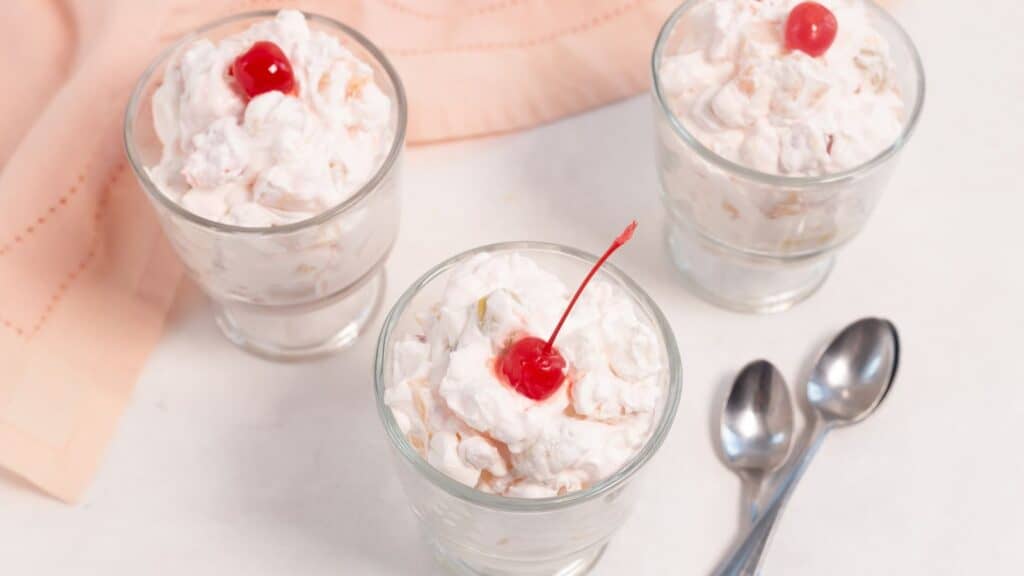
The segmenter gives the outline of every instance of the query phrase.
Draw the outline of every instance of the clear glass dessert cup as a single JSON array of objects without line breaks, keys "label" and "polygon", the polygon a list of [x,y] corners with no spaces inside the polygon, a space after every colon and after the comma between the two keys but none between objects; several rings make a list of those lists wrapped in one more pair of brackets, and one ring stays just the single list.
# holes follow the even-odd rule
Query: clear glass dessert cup
[{"label": "clear glass dessert cup", "polygon": [[644,447],[615,474],[582,491],[549,498],[522,499],[486,493],[462,484],[431,466],[406,439],[383,398],[392,374],[392,351],[396,341],[419,330],[415,316],[439,301],[452,269],[479,253],[522,253],[532,258],[543,268],[559,276],[568,287],[577,284],[595,262],[595,256],[560,245],[520,241],[481,247],[451,258],[428,271],[403,294],[386,319],[379,339],[375,362],[375,388],[378,411],[393,448],[399,478],[425,538],[441,565],[458,574],[504,576],[572,576],[588,572],[599,559],[611,537],[627,518],[638,496],[637,476],[663,443],[674,419],[681,392],[681,363],[672,329],[658,307],[636,283],[615,267],[606,263],[597,276],[621,288],[634,301],[641,315],[646,317],[658,335],[663,363],[663,394],[655,416],[652,432]]},{"label": "clear glass dessert cup", "polygon": [[893,172],[897,158],[914,131],[922,109],[925,92],[925,78],[921,59],[909,36],[889,13],[869,0],[865,1],[868,17],[889,43],[899,87],[906,103],[902,132],[891,145],[867,162],[843,172],[817,177],[790,177],[759,172],[727,160],[700,143],[676,116],[661,81],[660,69],[665,56],[677,51],[695,7],[710,0],[689,0],[676,9],[663,26],[653,51],[652,63],[657,167],[668,217],[666,231],[671,256],[694,293],[715,304],[743,312],[772,312],[786,309],[813,294],[826,279],[834,263],[837,249],[860,231],[871,214]]},{"label": "clear glass dessert cup", "polygon": [[276,359],[296,359],[329,353],[351,344],[380,308],[385,288],[385,263],[398,232],[400,207],[399,178],[406,124],[407,104],[398,74],[379,49],[360,33],[337,21],[322,16],[306,14],[310,26],[336,36],[348,50],[373,68],[376,82],[392,102],[393,139],[383,161],[371,178],[345,201],[313,217],[293,223],[266,227],[242,227],[209,220],[190,212],[162,192],[150,177],[147,168],[158,163],[162,146],[155,133],[152,114],[152,96],[162,81],[164,68],[186,46],[200,38],[219,39],[242,31],[259,21],[273,18],[277,11],[262,11],[236,15],[208,24],[167,48],[145,71],[135,87],[126,112],[124,135],[127,157],[142,187],[148,194],[164,230],[192,278],[212,300],[218,325],[230,341],[254,353]]}]

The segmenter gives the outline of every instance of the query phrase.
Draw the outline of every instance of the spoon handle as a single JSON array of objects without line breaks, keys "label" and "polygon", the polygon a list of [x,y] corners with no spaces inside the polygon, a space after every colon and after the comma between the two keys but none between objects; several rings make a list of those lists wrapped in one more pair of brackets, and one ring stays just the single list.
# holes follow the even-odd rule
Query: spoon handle
[{"label": "spoon handle", "polygon": [[740,525],[745,528],[753,525],[760,513],[759,500],[763,492],[765,478],[764,474],[746,473],[741,475],[741,496]]},{"label": "spoon handle", "polygon": [[754,576],[759,568],[769,540],[783,508],[788,501],[794,489],[816,453],[830,428],[823,420],[816,419],[799,456],[786,465],[780,473],[779,478],[772,486],[771,496],[759,517],[750,528],[745,537],[732,547],[723,562],[711,573],[715,576]]}]

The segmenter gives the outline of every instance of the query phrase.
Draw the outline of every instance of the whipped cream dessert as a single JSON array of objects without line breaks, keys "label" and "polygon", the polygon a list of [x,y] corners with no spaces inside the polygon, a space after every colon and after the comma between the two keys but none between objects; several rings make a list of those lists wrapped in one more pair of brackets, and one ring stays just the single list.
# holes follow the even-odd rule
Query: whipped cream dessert
[{"label": "whipped cream dessert", "polygon": [[[185,48],[165,69],[164,80],[152,99],[155,130],[164,147],[159,163],[149,169],[150,176],[163,193],[195,214],[211,220],[246,227],[263,227],[301,221],[343,202],[373,176],[387,154],[394,137],[391,99],[375,84],[373,68],[353,55],[336,37],[324,31],[311,29],[301,11],[281,10],[275,18],[255,24],[243,32],[217,41],[201,38]],[[287,94],[273,89],[248,99],[231,73],[234,61],[259,41],[275,43],[291,63],[295,90]]]},{"label": "whipped cream dessert", "polygon": [[[155,207],[165,233],[194,280],[212,300],[218,324],[232,342],[272,358],[301,358],[333,351],[354,341],[372,318],[384,295],[385,262],[399,230],[401,153],[404,142],[405,103],[399,77],[371,43],[331,19],[285,9],[277,13],[251,13],[211,23],[161,57],[135,87],[130,112],[126,142],[131,162]],[[242,228],[228,231],[194,221],[191,215]]]},{"label": "whipped cream dessert", "polygon": [[658,72],[662,88],[676,116],[699,142],[726,159],[764,173],[794,176],[816,176],[844,171],[867,162],[896,141],[902,130],[904,106],[886,39],[872,25],[862,0],[821,0],[838,21],[838,32],[830,48],[817,58],[786,47],[785,28],[790,13],[802,0],[712,0],[696,5],[688,16],[677,49],[663,58]]},{"label": "whipped cream dessert", "polygon": [[513,339],[526,335],[547,335],[555,327],[572,294],[557,276],[520,253],[476,255],[453,270],[439,302],[418,318],[422,333],[407,336],[393,346],[392,378],[383,396],[403,434],[431,465],[461,483],[489,493],[522,498],[550,497],[584,489],[617,471],[641,450],[651,435],[658,405],[665,393],[663,381],[666,368],[655,329],[621,288],[595,279],[583,293],[558,336],[557,347],[566,362],[566,380],[544,400],[533,400],[514,389],[496,368],[497,360]]}]

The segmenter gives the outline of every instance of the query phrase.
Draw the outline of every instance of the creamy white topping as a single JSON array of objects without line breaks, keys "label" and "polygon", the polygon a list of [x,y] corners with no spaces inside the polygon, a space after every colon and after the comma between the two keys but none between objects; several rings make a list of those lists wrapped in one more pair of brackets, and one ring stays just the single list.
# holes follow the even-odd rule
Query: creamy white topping
[{"label": "creamy white topping", "polygon": [[799,176],[810,176],[845,171],[871,159],[895,141],[901,132],[903,105],[886,40],[871,24],[862,0],[818,0],[833,11],[838,21],[838,35],[829,50],[818,58],[785,48],[784,25],[791,9],[803,0],[709,0],[693,8],[680,32],[680,47],[661,62],[659,77],[677,117],[702,144],[727,159],[763,172]]},{"label": "creamy white topping", "polygon": [[[163,147],[162,161],[149,172],[162,191],[190,211],[209,219],[242,226],[259,227],[303,220],[343,202],[373,175],[389,149],[394,134],[390,99],[375,83],[373,69],[346,49],[336,36],[309,27],[303,13],[284,9],[273,19],[255,24],[243,32],[216,42],[201,38],[183,50],[179,58],[167,66],[163,83],[153,96],[154,124]],[[297,87],[295,96],[274,91],[261,94],[247,102],[228,74],[233,61],[259,40],[276,43],[291,61]]]},{"label": "creamy white topping", "polygon": [[571,295],[560,279],[523,255],[480,254],[454,269],[440,302],[419,319],[423,333],[397,341],[393,350],[393,373],[384,398],[404,434],[430,464],[462,483],[487,492],[517,497],[546,497],[583,489],[617,471],[642,448],[650,435],[663,389],[663,362],[656,333],[626,293],[609,283],[596,280],[586,289],[560,333],[557,345],[568,364],[568,379],[553,396],[538,402],[517,393],[495,371],[494,362],[512,338],[525,334],[545,336],[553,329]]}]

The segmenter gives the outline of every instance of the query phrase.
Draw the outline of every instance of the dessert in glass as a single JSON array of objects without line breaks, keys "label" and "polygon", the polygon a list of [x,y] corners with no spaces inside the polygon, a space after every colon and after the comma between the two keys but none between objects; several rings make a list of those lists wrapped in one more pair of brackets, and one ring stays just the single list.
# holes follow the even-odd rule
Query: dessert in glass
[{"label": "dessert in glass", "polygon": [[[681,367],[674,337],[664,316],[646,293],[622,272],[610,265],[593,274],[617,245],[600,259],[571,248],[531,241],[486,246],[465,252],[434,267],[405,292],[386,319],[376,353],[375,386],[378,409],[396,457],[399,478],[424,535],[441,564],[458,573],[518,576],[584,574],[596,563],[612,535],[629,515],[637,496],[636,477],[661,445],[672,423],[680,396]],[[574,295],[568,289],[589,271],[595,280]]]},{"label": "dessert in glass", "polygon": [[391,64],[369,40],[338,21],[290,10],[245,13],[208,24],[169,47],[149,66],[135,88],[126,113],[125,145],[132,168],[152,201],[165,232],[193,278],[211,298],[219,326],[231,341],[253,352],[273,358],[300,358],[334,351],[354,341],[381,304],[385,284],[384,265],[400,226],[398,177],[406,123],[406,101],[401,83]]},{"label": "dessert in glass", "polygon": [[836,249],[856,235],[868,219],[893,171],[897,158],[917,124],[924,98],[924,72],[915,46],[900,25],[878,5],[866,0],[824,0],[820,3],[794,0],[688,0],[673,13],[661,30],[652,58],[657,164],[668,219],[667,232],[671,255],[692,289],[707,300],[735,310],[765,312],[786,309],[813,293],[826,278],[834,262]]}]

